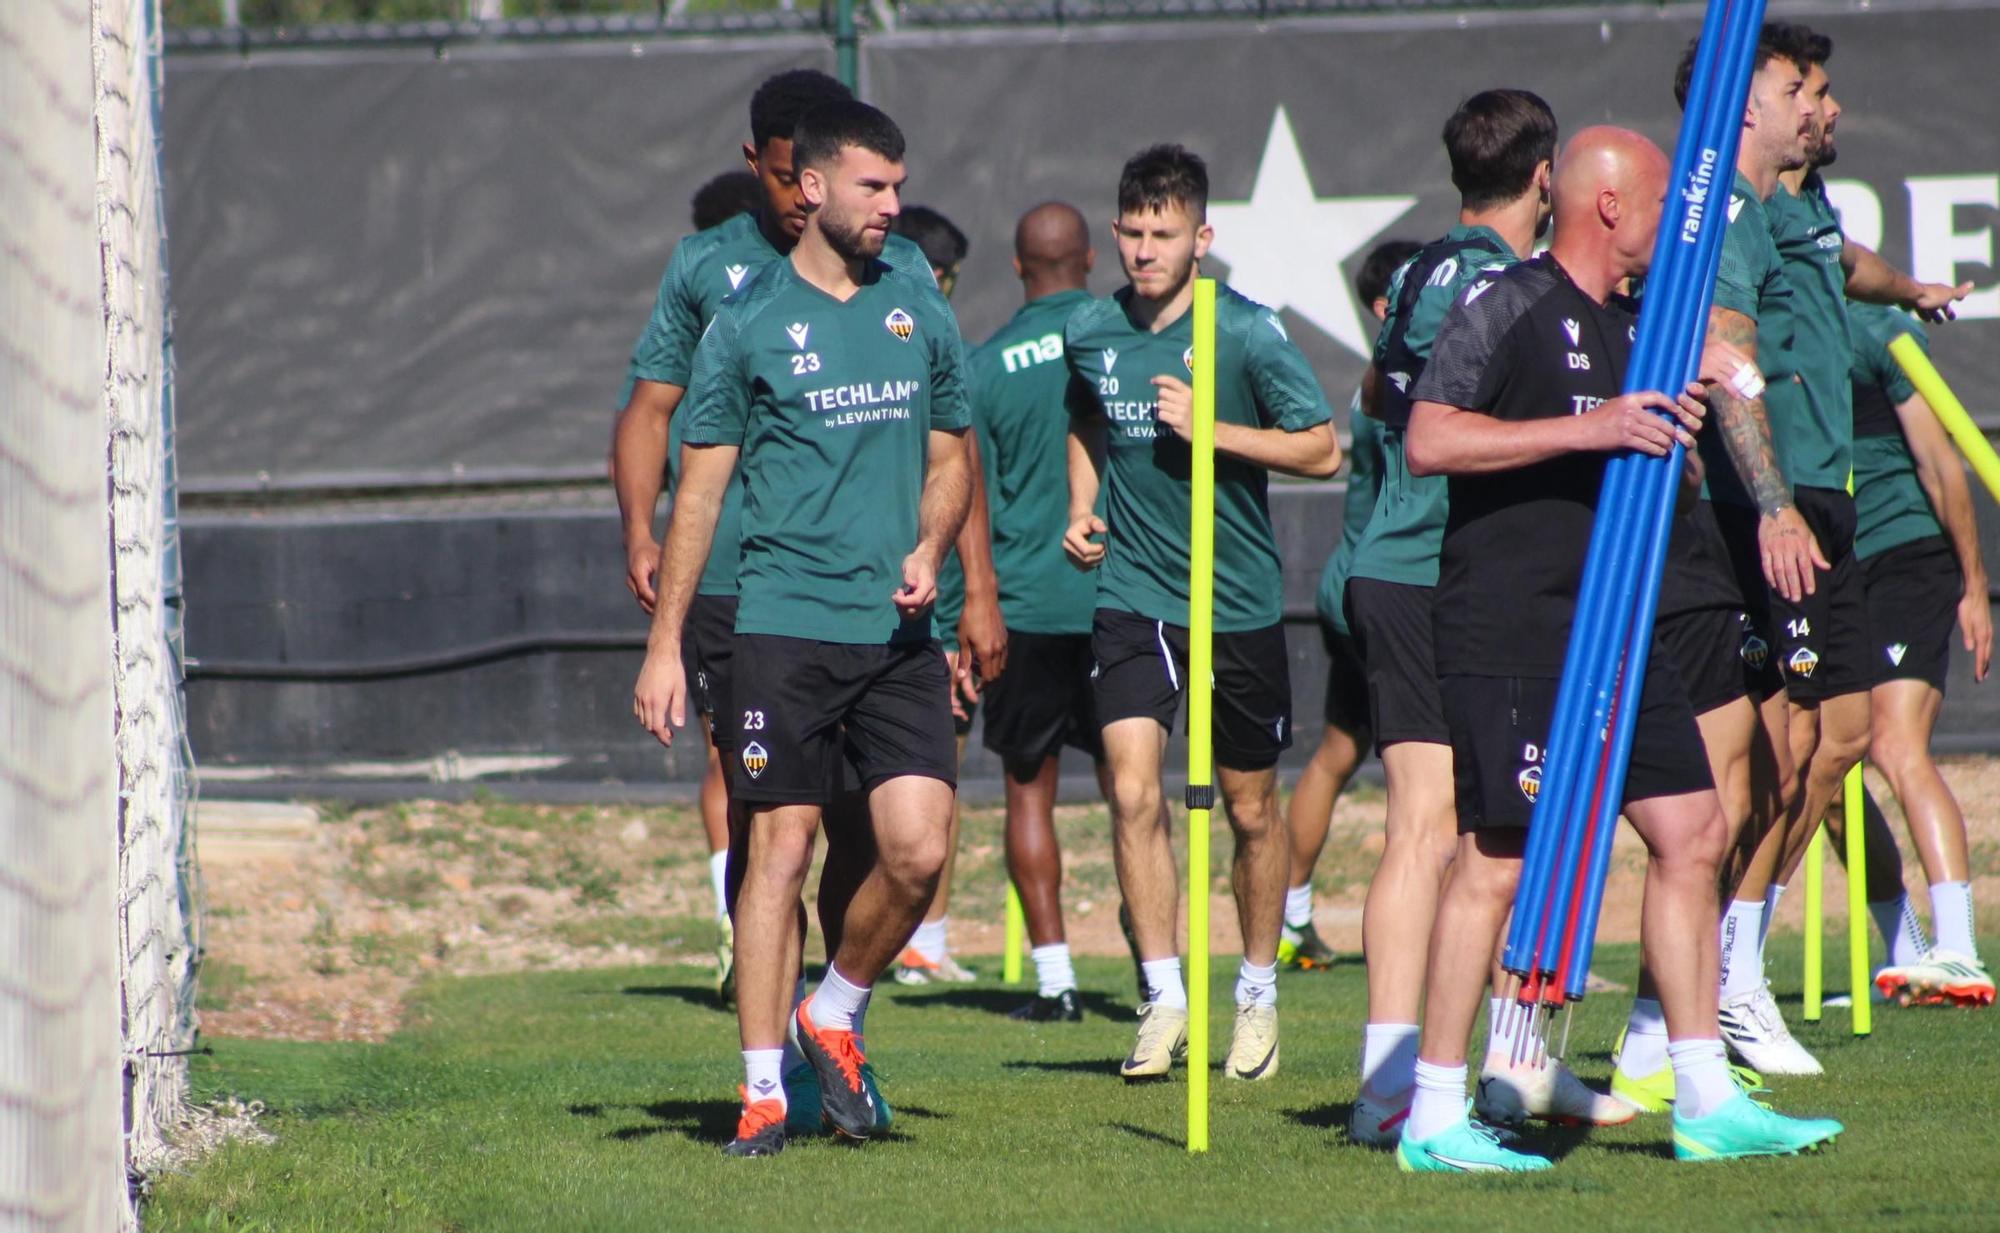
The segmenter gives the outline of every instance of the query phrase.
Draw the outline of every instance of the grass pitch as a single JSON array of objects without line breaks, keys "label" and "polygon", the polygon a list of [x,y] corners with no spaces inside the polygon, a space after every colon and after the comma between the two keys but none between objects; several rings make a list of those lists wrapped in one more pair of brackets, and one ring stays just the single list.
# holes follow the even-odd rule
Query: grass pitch
[{"label": "grass pitch", "polygon": [[[380,1045],[218,1039],[193,1068],[198,1098],[262,1100],[276,1145],[231,1144],[186,1173],[159,1178],[144,1212],[149,1230],[1165,1229],[1586,1230],[1974,1229],[2000,1219],[2000,1142],[1988,1122],[2000,1072],[2000,1011],[1877,1008],[1873,1038],[1855,1039],[1840,1008],[1799,1034],[1827,1065],[1828,1077],[1777,1081],[1779,1109],[1841,1117],[1849,1131],[1819,1156],[1715,1165],[1674,1164],[1662,1116],[1604,1132],[1532,1131],[1526,1142],[1561,1158],[1555,1171],[1524,1178],[1404,1177],[1388,1155],[1346,1142],[1364,991],[1359,963],[1281,977],[1282,1073],[1257,1085],[1215,1079],[1211,1153],[1196,1158],[1183,1151],[1185,1080],[1128,1088],[1114,1073],[1134,1024],[1130,965],[1114,960],[1079,961],[1090,1017],[1082,1024],[1025,1025],[1003,1018],[1027,993],[997,984],[880,989],[868,1022],[895,1131],[859,1149],[809,1139],[766,1161],[725,1161],[716,1148],[733,1131],[739,1075],[733,1018],[713,1005],[702,968],[638,968],[433,980],[422,987],[400,1034]],[[1597,994],[1578,1010],[1570,1031],[1570,1059],[1586,1079],[1602,1085],[1627,998]],[[1797,1027],[1799,940],[1777,937],[1770,958],[1781,1002]],[[1230,961],[1217,956],[1216,1065],[1228,1041]],[[1636,953],[1628,946],[1601,950],[1598,971],[1629,980]]]}]

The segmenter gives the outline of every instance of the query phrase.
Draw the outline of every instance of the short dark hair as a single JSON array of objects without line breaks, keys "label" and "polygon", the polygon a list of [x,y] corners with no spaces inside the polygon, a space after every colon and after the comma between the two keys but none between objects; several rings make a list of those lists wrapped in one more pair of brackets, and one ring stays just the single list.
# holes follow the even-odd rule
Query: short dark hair
[{"label": "short dark hair", "polygon": [[1366,256],[1355,278],[1356,292],[1364,307],[1386,294],[1396,270],[1424,247],[1420,242],[1408,239],[1390,239],[1375,246]]},{"label": "short dark hair", "polygon": [[1442,136],[1451,166],[1451,177],[1465,208],[1479,210],[1516,200],[1531,187],[1537,165],[1554,159],[1558,132],[1555,113],[1541,97],[1527,90],[1494,89],[1477,93],[1460,104],[1444,125]]},{"label": "short dark hair", "polygon": [[805,114],[792,134],[794,172],[801,171],[809,166],[823,168],[849,146],[865,149],[893,162],[902,162],[905,154],[905,139],[900,129],[888,115],[868,104],[850,98],[826,103]]},{"label": "short dark hair", "polygon": [[749,106],[753,147],[761,151],[772,139],[790,139],[800,121],[808,112],[828,103],[852,99],[852,93],[845,85],[822,71],[810,69],[795,69],[781,72],[765,80],[753,95]]},{"label": "short dark hair", "polygon": [[1202,158],[1179,144],[1166,143],[1152,146],[1131,157],[1122,168],[1118,189],[1117,205],[1121,214],[1164,209],[1171,205],[1183,206],[1197,219],[1205,219],[1209,187],[1206,165]]},{"label": "short dark hair", "polygon": [[691,204],[693,226],[698,232],[720,224],[741,213],[758,211],[763,205],[762,189],[756,176],[747,171],[733,170],[716,176],[705,183],[694,194]]},{"label": "short dark hair", "polygon": [[[1774,59],[1788,60],[1803,73],[1814,66],[1826,64],[1832,55],[1832,39],[1800,23],[1766,22],[1761,29],[1752,66],[1753,74]],[[1686,45],[1676,69],[1674,91],[1677,103],[1685,109],[1699,40],[1694,38]]]},{"label": "short dark hair", "polygon": [[948,270],[963,261],[969,250],[969,240],[964,232],[938,211],[927,206],[905,206],[891,224],[891,230],[909,239],[917,245],[931,266]]}]

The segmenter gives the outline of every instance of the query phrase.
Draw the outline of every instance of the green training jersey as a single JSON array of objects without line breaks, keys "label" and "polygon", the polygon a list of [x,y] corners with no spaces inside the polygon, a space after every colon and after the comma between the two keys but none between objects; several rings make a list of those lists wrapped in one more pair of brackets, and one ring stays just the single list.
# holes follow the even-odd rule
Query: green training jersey
[{"label": "green training jersey", "polygon": [[1794,484],[1844,489],[1851,466],[1852,410],[1850,378],[1853,350],[1848,327],[1842,228],[1816,173],[1808,175],[1796,197],[1781,183],[1766,204],[1767,218],[1787,277],[1795,291],[1796,324],[1792,353],[1804,393],[1806,416],[1786,433],[1787,476]]},{"label": "green training jersey", "polygon": [[962,342],[949,308],[931,281],[870,261],[863,284],[844,302],[809,284],[788,260],[769,263],[719,310],[699,346],[682,415],[688,445],[740,445],[743,504],[737,631],[849,644],[878,644],[929,639],[931,614],[904,621],[889,599],[903,584],[901,562],[915,548],[931,431],[968,426]]},{"label": "green training jersey", "polygon": [[1395,583],[1435,586],[1448,506],[1445,476],[1417,477],[1409,472],[1404,447],[1409,392],[1417,384],[1441,323],[1455,300],[1481,277],[1515,264],[1520,258],[1490,227],[1460,225],[1423,249],[1397,270],[1389,290],[1389,312],[1377,337],[1373,361],[1383,374],[1385,423],[1377,504],[1353,555],[1351,575]]},{"label": "green training jersey", "polygon": [[1916,468],[1896,407],[1916,394],[1915,388],[1888,350],[1888,344],[1901,333],[1910,333],[1928,350],[1928,338],[1914,318],[1894,308],[1853,302],[1848,308],[1853,352],[1852,370],[1854,485],[1857,519],[1855,555],[1864,559],[1904,543],[1944,533],[1916,472]]},{"label": "green training jersey", "polygon": [[[1785,272],[1762,201],[1747,178],[1738,172],[1734,180],[1712,306],[1737,312],[1751,319],[1756,325],[1757,364],[1767,382],[1763,397],[1778,461],[1788,484],[1800,484],[1788,443],[1795,432],[1807,432],[1810,413],[1793,358],[1798,309],[1795,292]],[[1755,505],[1723,445],[1720,431],[1700,433],[1697,443],[1706,466],[1705,496],[1731,504]],[[1833,486],[1844,488],[1847,476],[1843,473]]]},{"label": "green training jersey", "polygon": [[1064,404],[1069,372],[1064,360],[1063,329],[1071,314],[1092,299],[1087,291],[1070,290],[1032,300],[968,357],[970,399],[986,483],[994,560],[1003,617],[1009,629],[1041,634],[1087,634],[1091,631],[1096,581],[1070,564],[1061,546],[1068,520],[1067,445],[1068,419]]},{"label": "green training jersey", "polygon": [[1344,596],[1356,549],[1374,512],[1381,485],[1382,442],[1386,430],[1381,423],[1362,412],[1358,390],[1350,406],[1351,443],[1347,453],[1349,472],[1343,506],[1342,538],[1324,566],[1316,596],[1316,609],[1321,620],[1343,634],[1350,632],[1344,608]]},{"label": "green training jersey", "polygon": [[[784,255],[767,239],[755,213],[743,213],[677,243],[661,280],[651,314],[634,347],[620,406],[629,402],[634,382],[641,379],[687,388],[697,344],[722,302],[766,264]],[[741,480],[732,477],[717,524],[712,550],[697,588],[703,595],[735,595],[740,542]],[[929,272],[929,264],[915,244],[903,236],[890,235],[882,259],[898,270]],[[671,498],[680,462],[684,417],[676,413],[670,421],[666,481],[666,493]]]},{"label": "green training jersey", "polygon": [[[1096,605],[1182,626],[1188,624],[1191,512],[1189,445],[1158,425],[1155,375],[1189,380],[1192,355],[1192,311],[1155,333],[1136,324],[1128,312],[1129,289],[1079,306],[1066,324],[1064,344],[1069,375],[1066,402],[1071,416],[1104,419],[1108,446],[1103,497],[1107,552],[1097,580]],[[1300,432],[1329,421],[1332,414],[1307,360],[1290,341],[1275,312],[1219,286],[1216,311],[1216,422]],[[1266,470],[1217,452],[1215,459],[1214,628],[1222,633],[1261,629],[1278,623],[1282,614],[1282,567],[1269,515]]]}]

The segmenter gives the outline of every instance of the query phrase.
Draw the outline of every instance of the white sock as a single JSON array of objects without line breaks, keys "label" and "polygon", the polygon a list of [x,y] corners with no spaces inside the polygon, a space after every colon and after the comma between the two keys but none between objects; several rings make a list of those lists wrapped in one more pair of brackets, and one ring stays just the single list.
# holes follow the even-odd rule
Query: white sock
[{"label": "white sock", "polygon": [[1667,1031],[1661,1002],[1651,998],[1635,998],[1630,1015],[1618,1065],[1619,1071],[1631,1079],[1643,1079],[1655,1073],[1669,1062]]},{"label": "white sock", "polygon": [[788,1016],[786,1039],[783,1049],[783,1071],[788,1074],[800,1066],[808,1064],[798,1048],[795,1037],[796,1011],[806,998],[806,983],[804,975],[800,975],[796,980],[791,1005],[793,1014]]},{"label": "white sock", "polygon": [[870,986],[857,985],[843,977],[835,967],[829,965],[824,978],[812,998],[811,1019],[819,1028],[842,1031],[854,1031],[854,1016],[864,1004],[870,992]]},{"label": "white sock", "polygon": [[1030,951],[1036,970],[1039,996],[1052,999],[1063,992],[1077,989],[1070,949],[1066,943],[1054,943],[1035,947]]},{"label": "white sock", "polygon": [[1367,1023],[1364,1027],[1360,1070],[1362,1092],[1390,1103],[1398,1102],[1407,1095],[1415,1082],[1414,1073],[1419,1037],[1419,1026],[1415,1024]]},{"label": "white sock", "polygon": [[1435,1065],[1419,1059],[1414,1064],[1414,1092],[1409,1115],[1403,1133],[1406,1140],[1423,1141],[1466,1119],[1466,1091],[1468,1068],[1463,1063],[1455,1066]]},{"label": "white sock", "polygon": [[1691,1039],[1670,1042],[1666,1049],[1675,1073],[1675,1119],[1706,1117],[1738,1095],[1722,1042],[1718,1039]]},{"label": "white sock", "polygon": [[1904,893],[1888,900],[1868,902],[1868,909],[1887,944],[1889,966],[1905,966],[1917,962],[1930,947],[1908,895]]},{"label": "white sock", "polygon": [[720,921],[727,917],[726,891],[727,859],[727,849],[711,853],[709,865],[715,902],[716,919]]},{"label": "white sock", "polygon": [[1977,949],[1971,888],[1969,882],[1941,882],[1930,885],[1934,927],[1939,948],[1977,959]]},{"label": "white sock", "polygon": [[1283,924],[1283,932],[1286,939],[1295,943],[1301,939],[1298,931],[1310,925],[1313,920],[1313,897],[1312,886],[1309,881],[1305,884],[1288,889],[1285,901]]},{"label": "white sock", "polygon": [[1764,898],[1764,912],[1757,938],[1757,951],[1761,962],[1761,958],[1768,935],[1775,921],[1779,906],[1786,890],[1784,885],[1773,882],[1767,886]]},{"label": "white sock", "polygon": [[1142,968],[1150,1002],[1166,1007],[1186,1009],[1188,1005],[1187,993],[1183,982],[1180,959],[1176,956],[1142,962]]},{"label": "white sock", "polygon": [[949,926],[950,918],[948,914],[939,917],[935,923],[936,929],[937,957],[941,959],[947,956],[951,953],[949,938]]},{"label": "white sock", "polygon": [[1721,961],[1720,997],[1724,999],[1754,991],[1763,980],[1762,951],[1763,923],[1767,914],[1767,902],[1733,900],[1722,916],[1719,928]]},{"label": "white sock", "polygon": [[943,959],[947,951],[946,934],[946,918],[941,917],[934,921],[925,921],[918,926],[909,943],[909,947],[929,962],[936,963]]},{"label": "white sock", "polygon": [[742,1055],[745,1071],[745,1086],[751,1102],[773,1099],[788,1107],[788,1101],[782,1082],[784,1049],[765,1049],[743,1050]]},{"label": "white sock", "polygon": [[1533,1050],[1524,1045],[1531,1018],[1527,1007],[1521,1007],[1515,999],[1504,997],[1489,997],[1488,1037],[1482,1073],[1515,1066],[1517,1056],[1523,1066],[1534,1061]]},{"label": "white sock", "polygon": [[1244,959],[1240,965],[1235,988],[1235,1002],[1238,1007],[1249,1005],[1275,1006],[1277,1001],[1276,978],[1276,965],[1257,966]]},{"label": "white sock", "polygon": [[872,986],[864,992],[860,1002],[851,1015],[851,1030],[855,1035],[858,1046],[865,1046],[865,1018],[872,1001]]}]

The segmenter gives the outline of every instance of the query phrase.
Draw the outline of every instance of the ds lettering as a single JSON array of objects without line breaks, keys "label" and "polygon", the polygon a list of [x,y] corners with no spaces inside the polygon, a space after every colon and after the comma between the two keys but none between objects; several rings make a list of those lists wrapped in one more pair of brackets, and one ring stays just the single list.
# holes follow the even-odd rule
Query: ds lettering
[{"label": "ds lettering", "polygon": [[1569,369],[1576,371],[1589,371],[1591,367],[1590,358],[1588,353],[1574,352],[1567,352],[1567,360]]}]

